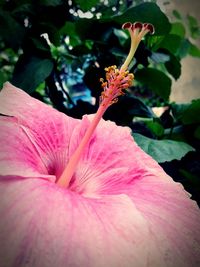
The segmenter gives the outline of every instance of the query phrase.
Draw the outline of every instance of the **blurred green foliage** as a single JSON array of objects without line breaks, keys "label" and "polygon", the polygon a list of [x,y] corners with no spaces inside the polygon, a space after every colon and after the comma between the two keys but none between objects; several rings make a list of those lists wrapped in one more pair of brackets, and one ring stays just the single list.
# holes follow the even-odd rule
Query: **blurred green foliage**
[{"label": "blurred green foliage", "polygon": [[[123,1],[77,0],[73,1],[59,0],[0,0],[0,86],[7,80],[44,102],[52,105],[61,112],[80,119],[83,114],[94,113],[98,107],[98,101],[101,89],[99,79],[104,76],[104,68],[110,65],[121,65],[129,50],[130,40],[127,32],[121,30],[121,25],[125,22],[129,21],[133,22],[138,21],[152,23],[155,27],[155,35],[149,35],[141,42],[131,66],[131,70],[135,75],[135,81],[125,97],[120,98],[117,104],[112,105],[103,118],[115,121],[119,125],[128,126],[133,130],[135,139],[142,148],[159,162],[164,169],[177,181],[181,182],[197,201],[200,201],[200,157],[199,153],[200,135],[200,99],[184,105],[169,102],[172,80],[177,80],[181,75],[181,60],[188,55],[195,57],[200,57],[200,49],[191,41],[200,37],[200,30],[197,19],[189,15],[185,24],[183,21],[182,16],[178,10],[173,11],[174,21],[170,22],[168,18],[160,9],[155,1]],[[152,111],[152,106],[165,107],[163,114],[159,116]],[[48,34],[49,42],[44,37],[44,33]]]}]

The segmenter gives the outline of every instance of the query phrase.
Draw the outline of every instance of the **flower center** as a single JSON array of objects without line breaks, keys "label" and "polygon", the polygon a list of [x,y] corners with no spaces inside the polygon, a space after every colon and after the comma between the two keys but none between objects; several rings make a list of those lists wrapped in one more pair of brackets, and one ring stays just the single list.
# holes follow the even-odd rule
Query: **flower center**
[{"label": "flower center", "polygon": [[104,113],[109,106],[118,101],[118,97],[125,94],[124,92],[127,88],[131,86],[134,78],[134,75],[127,70],[130,63],[140,42],[145,35],[149,32],[152,34],[154,33],[154,28],[152,24],[147,23],[143,23],[137,22],[133,24],[129,22],[123,24],[122,28],[128,30],[130,34],[131,38],[131,45],[129,53],[123,65],[118,70],[116,66],[111,66],[105,69],[106,73],[106,82],[101,77],[100,81],[102,84],[103,91],[100,97],[100,104],[98,109],[92,121],[79,145],[70,159],[67,165],[59,179],[58,178],[57,184],[62,187],[68,187],[71,179],[74,173],[80,159],[83,151],[95,130]]}]

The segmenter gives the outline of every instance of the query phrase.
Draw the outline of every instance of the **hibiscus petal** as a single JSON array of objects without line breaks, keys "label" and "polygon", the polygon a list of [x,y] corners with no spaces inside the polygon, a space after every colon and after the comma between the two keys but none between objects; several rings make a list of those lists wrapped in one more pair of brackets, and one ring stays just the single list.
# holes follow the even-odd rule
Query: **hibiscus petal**
[{"label": "hibiscus petal", "polygon": [[[53,120],[40,117],[35,131],[33,122],[37,121],[34,114],[38,101],[32,99],[23,92],[17,93],[18,102],[22,101],[23,110],[19,104],[14,114],[10,105],[14,103],[10,99],[13,92],[9,95],[3,90],[3,108],[0,112],[16,118],[3,118],[6,126],[3,138],[5,145],[3,156],[4,160],[13,158],[17,162],[17,166],[12,165],[12,171],[19,175],[23,165],[30,174],[29,180],[18,177],[2,177],[0,187],[2,198],[0,206],[0,215],[2,219],[0,223],[0,239],[4,241],[0,246],[0,258],[3,266],[47,266],[134,266],[183,267],[198,266],[200,259],[199,247],[200,239],[199,211],[196,204],[190,200],[180,184],[176,183],[168,176],[164,172],[155,161],[143,152],[134,142],[128,128],[118,127],[113,123],[101,121],[84,152],[69,188],[65,190],[42,179],[30,179],[38,172],[44,172],[50,174],[53,169],[62,171],[64,163],[77,147],[89,124],[87,116],[79,123],[74,120],[73,129],[69,130],[71,124],[67,118],[54,110]],[[17,139],[17,135],[12,133],[13,125],[17,126],[17,132],[21,139]],[[43,104],[38,104],[45,106],[40,109],[46,114],[49,109]],[[18,154],[15,139],[19,141],[20,148]],[[5,143],[9,141],[8,134],[13,138],[9,146]],[[27,117],[22,114],[29,108]],[[32,106],[26,104],[32,100]],[[9,85],[8,92],[13,90]],[[27,157],[23,156],[23,150]]]},{"label": "hibiscus petal", "polygon": [[[7,177],[7,179],[1,180],[0,187],[1,200],[0,207],[0,214],[1,218],[0,225],[0,266],[7,267],[13,266],[18,267],[28,266],[43,267],[52,267],[57,266],[61,267],[72,266],[102,267],[107,266],[113,267],[124,266],[132,266],[143,267],[147,265],[149,251],[148,247],[151,243],[147,224],[143,217],[137,210],[131,200],[126,195],[106,196],[97,199],[85,198],[77,194],[61,188],[52,183],[39,179],[35,180],[30,178],[25,180],[18,177]],[[156,261],[163,262],[152,243],[151,249],[155,254]]]},{"label": "hibiscus petal", "polygon": [[174,260],[174,263],[179,260],[180,262],[178,266],[200,266],[200,212],[196,203],[190,199],[188,194],[179,183],[176,183],[164,178],[168,178],[166,174],[162,170],[157,168],[144,178],[135,183],[133,187],[128,189],[127,193],[133,201],[138,210],[143,214],[147,221],[151,232],[159,247],[158,249],[162,255],[163,253],[163,240],[167,240],[170,245],[171,251],[166,252],[166,266],[169,266],[167,263],[173,256]]},{"label": "hibiscus petal", "polygon": [[[84,152],[83,159],[79,164],[70,186],[71,190],[78,192],[86,196],[100,196],[104,194],[108,195],[125,194],[129,196],[140,213],[145,217],[151,233],[151,237],[158,247],[159,254],[163,256],[166,266],[199,266],[200,262],[200,214],[199,209],[196,203],[189,199],[189,194],[187,194],[179,183],[175,183],[152,158],[143,152],[134,141],[130,134],[130,129],[123,127],[118,127],[113,123],[102,120],[91,140]],[[82,123],[79,127],[87,127],[87,117],[85,117]],[[77,127],[77,136],[74,130],[74,140],[81,138]],[[150,266],[155,266],[155,264],[150,264]],[[157,266],[165,266],[161,264]],[[151,260],[155,257],[150,257]]]},{"label": "hibiscus petal", "polygon": [[1,146],[0,155],[0,173],[4,175],[21,175],[25,177],[33,176],[38,177],[39,174],[43,174],[46,178],[48,174],[46,167],[43,163],[37,149],[30,140],[24,132],[23,128],[17,123],[15,118],[0,118],[0,130],[1,128],[0,137],[0,148]]},{"label": "hibiscus petal", "polygon": [[[20,89],[13,86],[9,83],[5,83],[4,87],[0,93],[0,113],[11,116],[15,118],[6,118],[15,121],[13,125],[13,134],[11,128],[4,131],[5,132],[0,134],[5,136],[1,142],[4,142],[4,149],[0,152],[2,153],[5,167],[10,165],[10,160],[6,161],[6,155],[14,153],[16,147],[15,140],[17,137],[18,143],[22,143],[22,148],[17,148],[21,151],[24,147],[23,142],[24,138],[27,144],[29,138],[29,143],[33,143],[27,149],[31,150],[29,154],[33,153],[31,157],[35,156],[37,153],[37,168],[35,164],[36,171],[42,174],[54,174],[58,178],[61,174],[68,160],[68,149],[72,132],[75,126],[79,124],[79,120],[73,119],[59,112],[47,105],[31,97]],[[0,173],[4,175],[7,174],[13,175],[12,167],[9,173],[9,168],[8,166],[6,173]],[[24,160],[24,156],[21,153],[21,164]],[[17,175],[23,175],[19,169],[20,172],[14,173]],[[13,154],[13,160],[17,159],[14,154]],[[29,166],[25,171],[25,172],[30,170]],[[6,131],[9,132],[6,139]],[[41,158],[39,163],[38,155]],[[19,156],[17,162],[20,162]],[[15,131],[14,127],[18,130]],[[4,115],[2,119],[5,119]],[[3,126],[1,126],[2,130]]]},{"label": "hibiscus petal", "polygon": [[[121,266],[132,267],[132,266],[143,267],[153,266],[156,267],[194,267],[198,266],[198,253],[196,258],[191,258],[191,253],[193,248],[188,246],[188,241],[191,237],[183,227],[184,223],[174,224],[170,217],[166,218],[163,214],[157,214],[156,219],[152,218],[147,220],[145,214],[141,213],[133,202],[126,195],[104,196],[95,199],[87,198],[67,190],[60,188],[54,184],[40,179],[35,180],[30,178],[26,180],[16,177],[9,177],[0,181],[0,189],[1,198],[0,211],[1,220],[0,223],[0,266],[8,267],[13,266],[17,267],[30,266],[38,267],[71,266],[75,267],[82,266],[102,267],[106,266],[115,267]],[[149,213],[155,209],[148,205]],[[184,250],[186,246],[188,251]],[[189,219],[193,220],[193,216]],[[188,212],[191,215],[190,209]]]}]

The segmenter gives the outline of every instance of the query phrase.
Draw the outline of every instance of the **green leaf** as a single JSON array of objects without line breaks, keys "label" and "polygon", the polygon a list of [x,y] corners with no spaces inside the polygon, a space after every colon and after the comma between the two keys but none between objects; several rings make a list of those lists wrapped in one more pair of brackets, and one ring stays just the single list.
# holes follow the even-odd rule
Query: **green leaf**
[{"label": "green leaf", "polygon": [[187,104],[171,104],[172,113],[176,120],[181,120],[182,117],[184,112],[187,110],[190,105],[191,104],[185,103]]},{"label": "green leaf", "polygon": [[160,48],[164,48],[171,52],[172,54],[176,54],[176,53],[180,47],[182,39],[181,37],[175,34],[169,34],[167,35],[166,35],[162,42],[161,42],[159,46]]},{"label": "green leaf", "polygon": [[52,72],[53,66],[53,62],[49,59],[43,59],[36,57],[31,57],[28,61],[26,65],[21,65],[20,67],[16,66],[12,82],[15,86],[17,86],[21,88],[25,91],[29,93],[32,93],[40,83],[44,81],[50,74]]},{"label": "green leaf", "polygon": [[178,54],[176,55],[180,57],[178,58],[182,58],[181,59],[188,55],[188,54],[190,50],[191,44],[188,39],[182,39],[180,45],[180,46],[176,54]]},{"label": "green leaf", "polygon": [[167,17],[166,16],[155,3],[144,3],[139,5],[128,9],[121,15],[113,16],[111,19],[120,24],[122,24],[128,21],[133,22],[138,21],[151,23],[154,25],[155,29],[155,33],[156,35],[160,35],[169,33],[171,26]]},{"label": "green leaf", "polygon": [[35,92],[39,93],[40,95],[45,96],[45,82],[43,82],[39,84],[35,90]]},{"label": "green leaf", "polygon": [[25,3],[20,5],[15,6],[17,7],[12,11],[12,14],[19,16],[22,15],[20,16],[27,15],[35,15],[35,10],[32,4],[30,3]]},{"label": "green leaf", "polygon": [[173,115],[177,120],[181,120],[183,124],[187,124],[185,125],[196,123],[200,123],[200,115],[199,117],[200,111],[200,99],[195,99],[197,100],[193,100],[189,105],[189,103],[185,104],[172,104],[171,106]]},{"label": "green leaf", "polygon": [[99,0],[75,0],[75,3],[78,4],[83,11],[87,11],[91,9],[92,7],[96,7],[94,6],[99,3]]},{"label": "green leaf", "polygon": [[200,49],[196,46],[194,44],[190,43],[189,54],[194,57],[200,57]]},{"label": "green leaf", "polygon": [[64,25],[60,30],[60,35],[65,35],[69,36],[69,44],[74,47],[78,45],[81,45],[81,40],[78,34],[77,35],[76,27],[76,23],[74,23],[70,21],[66,21]]},{"label": "green leaf", "polygon": [[170,60],[170,56],[166,54],[157,52],[152,52],[151,57],[152,60],[157,63],[164,63]]},{"label": "green leaf", "polygon": [[149,138],[137,133],[133,133],[133,136],[138,145],[148,154],[158,162],[160,163],[168,161],[177,160],[179,160],[189,152],[194,150],[194,148],[186,143],[166,139],[164,140],[156,140]]},{"label": "green leaf", "polygon": [[85,40],[84,44],[86,47],[87,48],[90,50],[92,50],[94,42],[91,40]]},{"label": "green leaf", "polygon": [[151,132],[157,136],[158,137],[159,137],[163,136],[164,132],[164,129],[162,125],[156,121],[149,121],[147,122],[146,123],[147,127],[151,130]]},{"label": "green leaf", "polygon": [[55,6],[62,5],[63,4],[63,0],[39,0],[40,5],[49,6]]},{"label": "green leaf", "polygon": [[25,30],[25,28],[18,23],[10,14],[9,12],[4,11],[0,10],[0,19],[1,23],[0,32],[0,39],[1,39],[9,46],[14,49],[18,48],[21,44],[24,38]]},{"label": "green leaf", "polygon": [[147,43],[147,45],[150,49],[151,48],[152,51],[157,52],[157,51],[160,47],[161,42],[162,42],[165,37],[164,36],[160,36],[151,35],[147,36],[148,38],[146,39]]},{"label": "green leaf", "polygon": [[44,41],[41,37],[39,38],[30,37],[30,39],[35,47],[36,48],[43,51],[48,52],[50,50],[48,45],[45,39]]},{"label": "green leaf", "polygon": [[178,126],[174,126],[172,130],[172,128],[169,128],[165,129],[164,133],[165,137],[165,139],[171,139],[175,141],[179,141],[186,142],[187,144],[187,139],[184,133],[185,133],[185,130],[183,125],[176,125]]},{"label": "green leaf", "polygon": [[180,62],[177,57],[172,54],[170,54],[170,60],[165,63],[165,66],[168,71],[176,80],[180,77],[181,73],[181,66]]},{"label": "green leaf", "polygon": [[115,35],[115,37],[116,35],[121,45],[122,46],[123,46],[129,37],[123,30],[115,29],[113,30],[115,31],[113,31]]},{"label": "green leaf", "polygon": [[60,34],[65,35],[66,35],[70,36],[76,34],[75,23],[74,23],[70,21],[66,21],[64,25],[60,30]]},{"label": "green leaf", "polygon": [[197,38],[200,36],[200,30],[197,19],[194,17],[190,15],[187,16],[189,27],[190,33],[192,38],[196,39]]},{"label": "green leaf", "polygon": [[143,117],[147,118],[151,118],[155,117],[155,115],[150,108],[146,105],[145,105],[143,101],[136,97],[132,96],[130,97],[124,97],[122,101],[123,103],[123,100],[127,100],[126,106],[127,106],[129,102],[131,105],[128,110],[128,113],[133,116]]},{"label": "green leaf", "polygon": [[[101,24],[100,25],[99,20],[82,18],[74,22],[73,23],[69,21],[67,22],[66,23],[62,31],[63,32],[65,31],[68,36],[69,34],[70,38],[70,42],[72,38],[79,39],[81,44],[82,41],[86,39],[90,39],[92,40],[96,39],[99,41],[101,34],[100,32],[102,29],[103,24]],[[98,28],[98,32],[97,30]]]},{"label": "green leaf", "polygon": [[120,49],[116,47],[113,48],[108,51],[113,54],[111,55],[115,55],[117,57],[121,57],[123,61],[125,57],[126,59],[127,53],[125,53]]},{"label": "green leaf", "polygon": [[165,74],[163,72],[156,69],[150,68],[144,68],[146,69],[141,69],[136,72],[135,75],[135,79],[141,83],[147,86],[147,87],[165,100],[168,100],[169,98],[170,93],[171,89],[171,79]]},{"label": "green leaf", "polygon": [[193,100],[190,106],[183,112],[182,117],[182,119],[181,117],[183,123],[187,125],[187,124],[200,123],[200,115],[199,117],[200,111],[200,99],[195,99],[197,100]]},{"label": "green leaf", "polygon": [[170,33],[170,34],[174,34],[180,36],[182,38],[184,38],[186,32],[185,28],[183,24],[179,22],[175,22],[177,23],[172,23],[172,27]]}]

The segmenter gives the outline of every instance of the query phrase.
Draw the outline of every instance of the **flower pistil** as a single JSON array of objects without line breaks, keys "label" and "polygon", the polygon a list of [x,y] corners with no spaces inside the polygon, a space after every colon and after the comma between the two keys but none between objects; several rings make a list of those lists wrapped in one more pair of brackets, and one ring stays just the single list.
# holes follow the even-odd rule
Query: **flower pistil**
[{"label": "flower pistil", "polygon": [[131,45],[129,53],[124,63],[121,67],[121,70],[126,70],[128,67],[132,59],[139,44],[142,39],[147,33],[154,34],[155,31],[154,28],[153,24],[147,23],[136,22],[134,23],[127,22],[122,25],[122,29],[127,29],[129,32],[131,39]]},{"label": "flower pistil", "polygon": [[108,107],[112,104],[117,102],[120,95],[124,95],[125,90],[129,88],[132,84],[134,77],[134,75],[128,71],[128,67],[131,61],[140,42],[145,35],[150,32],[152,34],[154,33],[154,29],[153,24],[136,22],[134,24],[127,22],[123,24],[122,28],[128,30],[130,34],[131,38],[131,47],[128,55],[123,65],[118,69],[115,65],[105,68],[106,74],[106,81],[102,77],[100,80],[103,91],[100,97],[100,104],[98,109],[92,121],[79,145],[71,157],[67,165],[62,174],[58,179],[57,184],[62,187],[68,187],[71,179],[75,171],[77,165],[84,149],[90,139],[103,115]]}]

